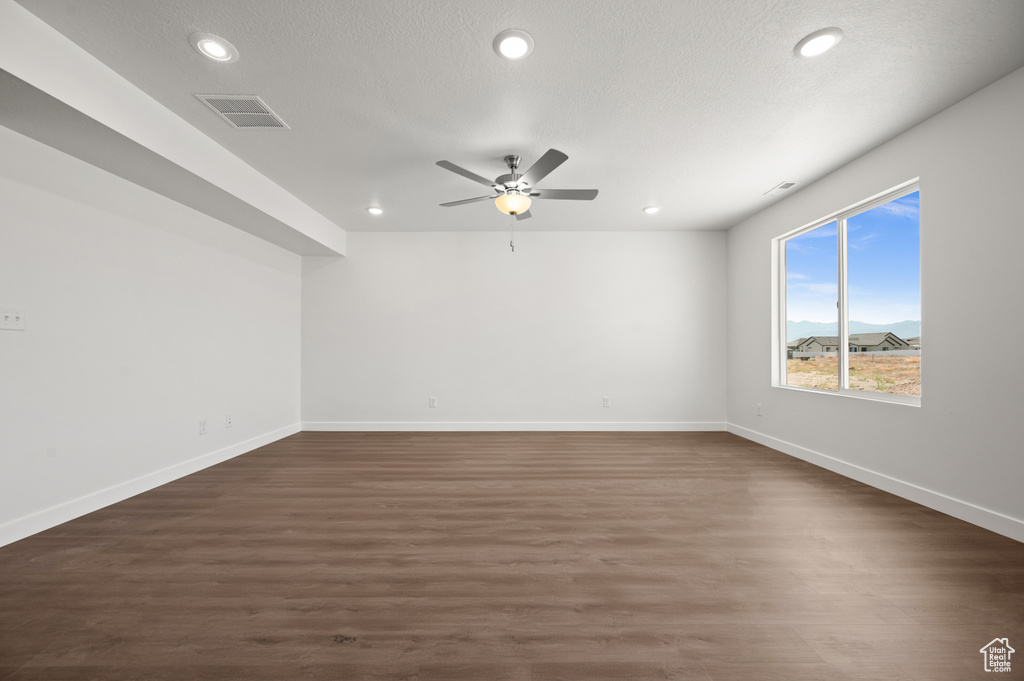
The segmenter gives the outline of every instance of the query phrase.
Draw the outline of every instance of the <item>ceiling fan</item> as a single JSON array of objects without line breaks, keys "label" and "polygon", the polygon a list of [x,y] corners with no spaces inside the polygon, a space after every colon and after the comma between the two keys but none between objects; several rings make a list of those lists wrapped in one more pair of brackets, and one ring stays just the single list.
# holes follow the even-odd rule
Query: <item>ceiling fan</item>
[{"label": "ceiling fan", "polygon": [[592,200],[598,195],[598,190],[537,189],[536,184],[569,158],[567,155],[555,149],[550,149],[522,175],[517,173],[520,157],[516,155],[505,156],[504,160],[510,173],[496,177],[493,181],[456,165],[446,160],[438,161],[436,165],[491,188],[494,192],[489,195],[439,204],[444,208],[493,199],[497,208],[504,213],[514,216],[518,220],[531,218],[530,207],[533,199],[580,200]]}]

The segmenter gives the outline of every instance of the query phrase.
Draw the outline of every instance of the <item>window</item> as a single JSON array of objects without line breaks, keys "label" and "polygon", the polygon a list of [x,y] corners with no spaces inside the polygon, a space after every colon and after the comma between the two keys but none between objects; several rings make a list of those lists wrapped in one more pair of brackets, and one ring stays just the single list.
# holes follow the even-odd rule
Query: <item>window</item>
[{"label": "window", "polygon": [[[916,180],[773,240],[779,276],[776,283],[778,322],[775,385],[915,404],[920,404],[921,380],[919,340],[921,319],[919,189]],[[816,336],[821,340],[815,353],[810,343],[787,352],[787,344]]]}]

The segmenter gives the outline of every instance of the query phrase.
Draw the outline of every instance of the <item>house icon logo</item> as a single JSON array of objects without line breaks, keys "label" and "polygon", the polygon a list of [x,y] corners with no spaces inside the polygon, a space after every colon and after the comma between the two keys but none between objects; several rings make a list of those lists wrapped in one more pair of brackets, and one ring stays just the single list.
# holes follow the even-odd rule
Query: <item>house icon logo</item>
[{"label": "house icon logo", "polygon": [[1011,655],[1016,651],[1009,644],[1007,638],[995,638],[979,650],[984,657],[984,672],[1011,672]]}]

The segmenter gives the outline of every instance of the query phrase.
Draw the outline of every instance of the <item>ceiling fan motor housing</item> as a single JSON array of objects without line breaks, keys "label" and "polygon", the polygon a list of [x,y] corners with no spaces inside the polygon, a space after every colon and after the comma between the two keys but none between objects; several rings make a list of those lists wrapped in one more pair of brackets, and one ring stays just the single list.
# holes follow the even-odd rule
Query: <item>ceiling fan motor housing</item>
[{"label": "ceiling fan motor housing", "polygon": [[495,184],[506,189],[513,189],[517,188],[522,189],[528,187],[528,183],[523,182],[520,175],[513,173],[499,176],[495,181]]},{"label": "ceiling fan motor housing", "polygon": [[504,157],[504,161],[510,170],[510,174],[504,174],[495,179],[496,184],[504,186],[507,191],[507,189],[516,188],[519,184],[519,179],[521,176],[516,171],[520,162],[520,156],[516,155],[508,155]]}]

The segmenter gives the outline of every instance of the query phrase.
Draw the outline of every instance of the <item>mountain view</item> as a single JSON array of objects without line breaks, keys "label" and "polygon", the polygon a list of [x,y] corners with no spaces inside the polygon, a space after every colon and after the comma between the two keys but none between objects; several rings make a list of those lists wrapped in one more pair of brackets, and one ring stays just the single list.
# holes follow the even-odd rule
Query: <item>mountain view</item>
[{"label": "mountain view", "polygon": [[[905,340],[909,338],[920,337],[921,333],[920,328],[921,324],[920,320],[906,320],[889,324],[875,324],[856,321],[850,321],[849,329],[851,334],[882,332],[888,331]],[[838,336],[838,323],[787,320],[787,341],[813,336]]]}]

